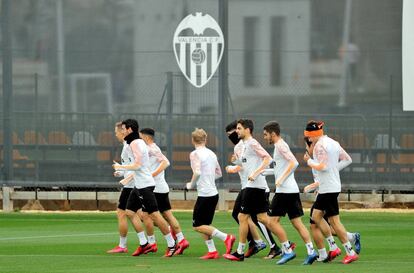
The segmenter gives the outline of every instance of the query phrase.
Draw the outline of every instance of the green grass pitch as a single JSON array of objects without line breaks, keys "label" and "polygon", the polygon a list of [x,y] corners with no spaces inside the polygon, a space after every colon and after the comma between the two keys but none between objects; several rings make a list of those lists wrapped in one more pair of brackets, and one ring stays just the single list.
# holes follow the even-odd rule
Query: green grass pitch
[{"label": "green grass pitch", "polygon": [[[330,264],[315,263],[311,266],[301,266],[306,253],[304,245],[286,219],[281,220],[290,239],[298,244],[296,251],[298,258],[281,267],[275,264],[276,260],[263,260],[262,257],[267,254],[268,248],[243,262],[233,262],[223,259],[204,261],[197,258],[206,253],[206,247],[199,235],[191,229],[191,212],[175,212],[176,216],[180,222],[186,237],[190,242],[190,246],[181,257],[161,258],[167,245],[158,230],[156,233],[159,249],[158,253],[153,253],[137,257],[130,256],[137,246],[137,238],[131,227],[128,237],[129,254],[106,255],[105,251],[115,246],[118,242],[116,214],[112,213],[14,213],[8,214],[0,213],[0,272],[100,272],[138,272],[155,273],[220,272],[233,273],[298,272],[362,272],[367,273],[394,272],[414,272],[414,213],[362,212],[341,212],[342,220],[349,231],[357,231],[361,233],[362,245],[360,260],[349,265],[340,264],[343,254]],[[216,213],[213,225],[226,232],[237,234],[237,226],[229,213]],[[215,239],[216,246],[222,255],[225,246],[219,240]],[[304,216],[303,220],[308,226],[308,217]]]}]

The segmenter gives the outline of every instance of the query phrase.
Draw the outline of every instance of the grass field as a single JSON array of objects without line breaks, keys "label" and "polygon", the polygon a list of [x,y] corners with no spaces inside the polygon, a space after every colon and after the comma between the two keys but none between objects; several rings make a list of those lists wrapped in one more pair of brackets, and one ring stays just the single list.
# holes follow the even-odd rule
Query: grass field
[{"label": "grass field", "polygon": [[[178,273],[197,272],[255,273],[274,272],[381,272],[414,272],[414,213],[342,212],[342,221],[350,231],[357,231],[361,233],[362,249],[359,261],[349,265],[342,265],[340,262],[344,255],[330,264],[317,263],[306,267],[301,264],[305,256],[305,249],[298,236],[284,218],[283,223],[291,240],[298,243],[296,259],[283,266],[275,266],[275,260],[263,260],[262,257],[267,253],[268,249],[242,262],[231,262],[223,259],[204,261],[197,259],[207,250],[199,235],[191,230],[191,212],[177,212],[176,214],[191,245],[182,256],[170,258],[161,258],[167,244],[157,230],[159,252],[138,257],[129,256],[137,246],[137,239],[134,233],[130,232],[128,238],[129,254],[109,255],[104,252],[116,245],[118,241],[117,226],[115,213],[84,213],[80,214],[68,213],[24,213],[0,214],[0,272],[128,272]],[[213,224],[226,232],[237,234],[237,227],[229,213],[217,213]],[[225,246],[216,239],[216,246],[222,254]],[[307,225],[308,218],[304,216]]]}]

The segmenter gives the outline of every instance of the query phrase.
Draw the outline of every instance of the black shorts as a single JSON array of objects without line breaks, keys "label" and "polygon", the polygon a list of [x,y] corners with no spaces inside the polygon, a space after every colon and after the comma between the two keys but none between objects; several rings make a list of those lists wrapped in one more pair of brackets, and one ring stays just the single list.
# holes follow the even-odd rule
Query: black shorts
[{"label": "black shorts", "polygon": [[193,212],[193,227],[197,227],[203,225],[209,225],[212,223],[214,216],[216,207],[219,199],[219,195],[217,193],[217,195],[209,197],[201,197],[199,196],[196,201]]},{"label": "black shorts", "polygon": [[142,203],[142,211],[147,213],[150,214],[156,211],[158,211],[158,207],[156,199],[153,191],[155,187],[154,186],[150,186],[152,187],[148,187],[137,190],[139,191],[139,197]]},{"label": "black shorts", "polygon": [[168,192],[166,193],[154,193],[158,207],[158,209],[161,213],[168,210],[171,210],[171,207],[169,197],[168,198],[169,193]]},{"label": "black shorts", "polygon": [[242,198],[240,210],[241,213],[250,215],[254,215],[262,213],[267,212],[268,208],[268,202],[266,198],[266,193],[264,189],[254,188],[245,188],[242,195]]},{"label": "black shorts", "polygon": [[276,193],[274,196],[268,212],[269,216],[275,216],[284,217],[287,213],[290,219],[294,219],[300,217],[304,215],[302,206],[299,193]]},{"label": "black shorts", "polygon": [[[313,204],[310,210],[310,224],[317,224],[313,221],[312,217],[312,215],[314,208],[314,204]],[[326,222],[329,224],[328,218],[325,214],[323,218],[327,221]]]},{"label": "black shorts", "polygon": [[127,209],[126,208],[128,199],[130,194],[133,189],[134,188],[124,188],[126,187],[122,188],[121,194],[120,194],[117,208],[123,210]]},{"label": "black shorts", "polygon": [[232,213],[232,216],[236,221],[238,224],[238,215],[240,211],[242,197],[243,195],[244,189],[242,189],[238,194],[235,201]]},{"label": "black shorts", "polygon": [[338,199],[339,193],[327,193],[321,194],[319,193],[313,206],[315,210],[316,209],[323,211],[326,217],[328,217],[328,218],[332,216],[339,215],[339,208]]},{"label": "black shorts", "polygon": [[136,212],[143,207],[140,199],[138,189],[134,188],[131,190],[126,203],[126,209],[129,210]]}]

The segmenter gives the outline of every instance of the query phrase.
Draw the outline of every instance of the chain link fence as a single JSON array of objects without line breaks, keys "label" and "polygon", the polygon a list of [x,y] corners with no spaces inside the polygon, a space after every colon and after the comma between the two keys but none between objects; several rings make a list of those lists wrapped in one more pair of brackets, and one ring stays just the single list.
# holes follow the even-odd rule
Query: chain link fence
[{"label": "chain link fence", "polygon": [[[262,127],[268,120],[277,120],[281,124],[283,136],[301,164],[295,175],[301,187],[311,181],[310,170],[303,165],[303,128],[309,119],[325,120],[327,134],[339,141],[352,156],[354,163],[342,173],[344,190],[414,190],[414,150],[413,113],[402,112],[401,81],[401,18],[402,0],[354,1],[350,13],[351,22],[345,22],[345,1],[314,0],[272,1],[221,1],[153,0],[149,9],[146,1],[136,0],[80,1],[16,0],[11,2],[9,21],[12,42],[13,70],[12,113],[0,113],[1,184],[27,188],[104,190],[118,188],[118,183],[112,176],[111,161],[119,158],[120,148],[113,135],[115,122],[128,118],[136,118],[142,126],[156,129],[156,140],[172,163],[167,172],[167,179],[173,188],[181,188],[191,175],[188,157],[192,149],[190,134],[195,127],[204,128],[208,134],[208,145],[218,154],[224,142],[225,152],[220,158],[230,158],[232,147],[227,139],[222,139],[222,124],[241,117],[252,118],[255,123],[255,137],[262,143]],[[228,36],[225,40],[228,57],[228,70],[223,73],[215,72],[209,82],[201,88],[195,88],[183,75],[176,62],[172,44],[175,28],[186,15],[197,11],[208,13],[221,24],[227,20]],[[239,189],[238,176],[226,174],[220,187]],[[3,76],[0,85],[0,102],[2,106],[9,104],[3,88]],[[12,142],[12,154],[5,157],[5,136]],[[6,177],[8,161],[12,163],[13,178]],[[222,99],[227,100],[227,111],[223,114],[219,106]],[[227,81],[228,97],[222,98],[223,82]],[[343,39],[345,28],[349,29],[348,45]],[[228,4],[227,14],[220,16],[224,3]],[[2,60],[5,51],[0,49]],[[223,168],[229,162],[221,162]]]}]

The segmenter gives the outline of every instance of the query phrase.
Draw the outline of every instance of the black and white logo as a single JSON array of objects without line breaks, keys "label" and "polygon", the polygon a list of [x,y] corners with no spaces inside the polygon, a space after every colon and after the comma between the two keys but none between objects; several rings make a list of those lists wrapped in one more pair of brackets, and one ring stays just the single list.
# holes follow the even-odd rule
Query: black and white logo
[{"label": "black and white logo", "polygon": [[208,14],[203,14],[198,11],[195,15],[191,14],[185,17],[178,26],[175,32],[173,40],[173,47],[175,56],[178,64],[182,72],[188,81],[193,85],[198,88],[203,86],[211,79],[218,67],[222,57],[224,49],[224,39],[222,31],[217,22]]}]

